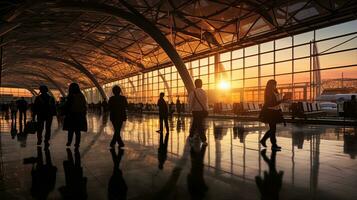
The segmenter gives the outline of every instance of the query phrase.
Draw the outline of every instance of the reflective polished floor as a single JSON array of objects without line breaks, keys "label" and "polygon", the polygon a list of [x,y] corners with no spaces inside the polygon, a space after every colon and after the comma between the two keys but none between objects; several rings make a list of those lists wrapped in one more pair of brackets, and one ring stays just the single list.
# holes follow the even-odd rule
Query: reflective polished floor
[{"label": "reflective polished floor", "polygon": [[186,140],[191,119],[186,117],[170,119],[170,135],[156,133],[159,124],[155,115],[130,116],[123,129],[123,136],[126,147],[119,149],[110,150],[108,145],[113,133],[110,121],[104,116],[88,114],[89,131],[82,134],[82,141],[78,152],[74,148],[66,149],[66,134],[54,119],[52,127],[52,136],[50,150],[36,147],[36,135],[11,134],[11,121],[1,120],[1,138],[0,199],[145,199],[275,199],[357,199],[357,128],[320,125],[303,125],[289,124],[285,127],[277,126],[278,144],[282,146],[282,152],[272,152],[269,147],[263,151],[258,142],[266,130],[264,124],[256,122],[242,122],[231,120],[207,119],[207,129],[208,145],[204,146],[198,141],[189,142]]}]

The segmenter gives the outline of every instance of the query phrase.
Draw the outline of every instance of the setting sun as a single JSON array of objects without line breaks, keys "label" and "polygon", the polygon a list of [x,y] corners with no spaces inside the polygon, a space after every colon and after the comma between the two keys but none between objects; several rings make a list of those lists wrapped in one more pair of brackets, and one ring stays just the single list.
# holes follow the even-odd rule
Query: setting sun
[{"label": "setting sun", "polygon": [[230,89],[230,83],[226,81],[221,81],[219,84],[219,88],[223,90],[226,90]]}]

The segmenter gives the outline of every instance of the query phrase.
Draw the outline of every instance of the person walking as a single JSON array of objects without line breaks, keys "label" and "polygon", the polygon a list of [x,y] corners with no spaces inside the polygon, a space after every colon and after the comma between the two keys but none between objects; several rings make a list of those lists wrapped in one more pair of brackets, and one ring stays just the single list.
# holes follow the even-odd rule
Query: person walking
[{"label": "person walking", "polygon": [[272,145],[272,150],[279,150],[282,148],[281,147],[277,145],[276,134],[276,124],[279,123],[283,123],[284,119],[280,108],[280,104],[284,101],[288,99],[286,95],[281,101],[278,91],[276,87],[278,83],[274,80],[272,79],[267,82],[267,84],[265,89],[264,100],[264,104],[261,112],[260,113],[259,117],[262,122],[270,124],[269,125],[269,130],[268,130],[260,141],[260,143],[263,147],[267,147],[266,145],[266,141],[269,137]]},{"label": "person walking", "polygon": [[67,101],[66,101],[63,109],[64,109],[65,116],[63,126],[63,130],[67,130],[68,132],[68,138],[66,146],[68,147],[71,146],[71,145],[74,133],[76,135],[75,140],[75,145],[74,143],[75,148],[79,148],[80,144],[81,136],[81,131],[87,132],[87,121],[86,117],[87,109],[87,103],[84,96],[81,91],[79,85],[76,83],[71,83],[69,87],[68,92]]},{"label": "person walking", "polygon": [[127,115],[126,110],[128,106],[128,104],[127,100],[125,96],[121,95],[122,90],[121,89],[118,85],[115,85],[112,89],[113,96],[109,98],[108,104],[110,115],[110,119],[112,123],[114,130],[113,138],[112,139],[110,143],[110,147],[114,147],[117,142],[119,146],[120,147],[124,147],[124,143],[121,137],[121,136],[120,132],[123,124],[127,119]]},{"label": "person walking", "polygon": [[189,136],[191,140],[195,135],[196,134],[198,134],[201,139],[202,143],[207,145],[207,141],[205,133],[205,119],[208,115],[208,109],[207,96],[206,92],[202,89],[202,80],[200,79],[196,79],[195,82],[195,87],[196,87],[189,95],[188,102],[189,108],[192,112],[193,117]]},{"label": "person walking", "polygon": [[181,103],[179,97],[178,97],[176,101],[176,109],[178,116],[181,116]]},{"label": "person walking", "polygon": [[10,103],[10,109],[11,115],[12,125],[13,123],[16,128],[16,121],[18,108],[16,103],[15,100],[12,100]]},{"label": "person walking", "polygon": [[19,112],[19,119],[20,129],[20,133],[21,133],[26,124],[26,112],[28,108],[28,104],[26,100],[25,101],[24,97],[20,97],[22,98],[16,101]]},{"label": "person walking", "polygon": [[41,145],[42,141],[42,133],[45,126],[45,148],[49,148],[49,142],[51,135],[51,128],[53,117],[56,113],[55,101],[53,97],[48,94],[48,90],[47,86],[43,85],[39,86],[40,94],[35,99],[33,106],[33,114],[34,120],[37,116],[37,145]]},{"label": "person walking", "polygon": [[162,91],[160,94],[160,97],[157,103],[157,105],[159,108],[159,120],[160,128],[158,132],[161,133],[163,133],[163,123],[165,123],[166,133],[169,133],[168,116],[169,115],[168,106],[165,100],[164,99],[165,94]]}]

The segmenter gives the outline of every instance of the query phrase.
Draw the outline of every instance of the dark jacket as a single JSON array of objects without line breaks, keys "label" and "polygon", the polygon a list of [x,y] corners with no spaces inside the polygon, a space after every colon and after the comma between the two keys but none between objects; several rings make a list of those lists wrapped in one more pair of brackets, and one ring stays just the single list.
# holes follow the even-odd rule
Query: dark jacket
[{"label": "dark jacket", "polygon": [[119,120],[124,121],[127,119],[126,109],[128,105],[128,104],[127,100],[125,96],[120,95],[118,96],[114,96],[110,97],[109,102],[108,100],[108,105],[110,113],[110,120],[113,121]]},{"label": "dark jacket", "polygon": [[282,102],[279,100],[278,101],[276,94],[273,93],[269,93],[265,95],[265,99],[264,106],[267,107],[273,107],[278,105]]},{"label": "dark jacket", "polygon": [[16,104],[17,103],[18,110],[21,112],[23,112],[27,110],[28,104],[26,100],[20,99],[21,100],[17,100]]},{"label": "dark jacket", "polygon": [[86,113],[87,109],[86,105],[87,105],[84,95],[81,93],[77,94],[75,94],[68,96],[67,100],[64,105],[64,109],[65,117],[63,126],[63,130],[83,131],[87,131],[87,124]]},{"label": "dark jacket", "polygon": [[159,109],[159,115],[164,117],[168,116],[168,107],[166,102],[163,98],[159,98],[157,105],[158,105]]},{"label": "dark jacket", "polygon": [[33,106],[33,114],[37,116],[39,118],[37,119],[43,120],[53,116],[56,115],[56,111],[55,102],[54,98],[47,94],[48,93],[43,93],[38,96],[35,99]]}]

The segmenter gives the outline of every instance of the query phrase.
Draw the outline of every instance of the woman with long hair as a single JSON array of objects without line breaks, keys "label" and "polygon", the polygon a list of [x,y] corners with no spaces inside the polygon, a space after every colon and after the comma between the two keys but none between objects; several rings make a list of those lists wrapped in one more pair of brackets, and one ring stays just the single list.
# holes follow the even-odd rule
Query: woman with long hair
[{"label": "woman with long hair", "polygon": [[66,146],[68,147],[71,145],[74,133],[76,135],[75,140],[75,145],[74,145],[77,149],[80,145],[81,133],[81,131],[87,131],[87,121],[86,117],[87,107],[87,103],[83,94],[80,89],[79,85],[76,83],[71,83],[69,87],[68,93],[67,100],[64,106],[65,117],[64,121],[63,130],[67,130],[68,132],[68,138]]},{"label": "woman with long hair", "polygon": [[276,134],[276,124],[284,122],[283,116],[280,107],[281,102],[285,100],[287,100],[286,95],[281,101],[279,93],[276,87],[277,86],[277,82],[273,79],[268,81],[265,89],[264,100],[264,104],[261,112],[259,117],[262,122],[270,124],[269,125],[269,130],[268,130],[260,141],[260,143],[263,147],[267,147],[266,145],[266,141],[269,137],[272,144],[272,150],[279,150],[282,148],[281,147],[277,145]]}]

